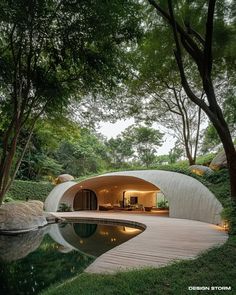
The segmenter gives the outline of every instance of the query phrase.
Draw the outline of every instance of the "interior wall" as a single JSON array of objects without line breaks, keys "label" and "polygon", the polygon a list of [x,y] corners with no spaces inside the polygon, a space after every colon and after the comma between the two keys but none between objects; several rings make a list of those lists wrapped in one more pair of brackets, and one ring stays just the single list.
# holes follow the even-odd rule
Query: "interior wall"
[{"label": "interior wall", "polygon": [[138,204],[143,205],[145,207],[156,207],[156,192],[140,192],[136,191],[134,192],[130,191],[128,191],[125,193],[125,197],[128,199],[130,199],[131,196],[137,196],[138,198]]},{"label": "interior wall", "polygon": [[126,191],[126,187],[122,186],[123,187],[115,188],[110,188],[108,187],[97,190],[94,190],[97,196],[99,205],[100,204],[104,204],[111,203],[111,205],[118,204],[122,201],[123,201],[123,193],[125,190],[125,197],[128,201],[129,200],[131,196],[137,196],[138,198],[138,204],[142,204],[144,206],[156,206],[156,194],[157,192],[134,191]]}]

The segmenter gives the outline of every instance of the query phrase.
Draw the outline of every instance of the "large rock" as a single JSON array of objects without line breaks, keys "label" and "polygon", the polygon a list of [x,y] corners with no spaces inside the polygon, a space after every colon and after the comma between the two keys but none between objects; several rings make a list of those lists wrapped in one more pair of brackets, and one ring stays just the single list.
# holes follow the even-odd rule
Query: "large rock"
[{"label": "large rock", "polygon": [[[219,152],[213,159],[210,164],[210,168],[214,170],[218,170],[222,168],[226,168],[227,166],[227,161],[225,153],[225,151],[223,150]],[[236,149],[236,146],[235,147]]]},{"label": "large rock", "polygon": [[201,176],[205,174],[208,175],[214,172],[213,171],[211,168],[210,168],[206,166],[200,165],[192,165],[190,166],[189,167],[189,168],[191,172]]},{"label": "large rock", "polygon": [[27,202],[14,202],[3,204],[0,208],[0,231],[12,231],[10,232],[26,231],[34,229],[43,226],[47,224],[46,218],[43,213],[43,202],[39,201],[29,201]]},{"label": "large rock", "polygon": [[55,180],[56,184],[60,184],[65,182],[74,180],[74,177],[72,175],[68,174],[61,174],[63,175],[59,175]]}]

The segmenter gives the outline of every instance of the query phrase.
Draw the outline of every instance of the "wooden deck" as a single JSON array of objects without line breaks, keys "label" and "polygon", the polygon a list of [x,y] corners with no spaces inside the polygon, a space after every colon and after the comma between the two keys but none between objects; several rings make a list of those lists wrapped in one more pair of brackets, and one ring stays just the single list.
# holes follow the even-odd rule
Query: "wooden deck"
[{"label": "wooden deck", "polygon": [[113,213],[81,211],[79,212],[66,212],[53,214],[58,216],[71,219],[78,218],[89,218],[115,220],[124,220],[132,222],[136,222],[144,224],[146,228],[143,233],[103,254],[94,261],[85,271],[91,273],[116,273],[114,272],[147,267],[162,267],[174,261],[185,259],[193,259],[202,252],[212,247],[225,243],[229,236],[221,228],[211,224],[197,221],[164,217],[148,214]]}]

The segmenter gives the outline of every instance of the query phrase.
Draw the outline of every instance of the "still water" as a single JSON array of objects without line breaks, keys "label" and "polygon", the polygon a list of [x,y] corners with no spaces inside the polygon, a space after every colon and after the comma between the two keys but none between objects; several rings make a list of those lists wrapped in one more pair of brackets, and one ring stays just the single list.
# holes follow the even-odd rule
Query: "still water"
[{"label": "still water", "polygon": [[13,236],[0,235],[0,294],[13,295],[27,295],[36,294],[53,284],[72,277],[80,273],[99,256],[111,249],[121,244],[142,232],[141,228],[134,228],[121,225],[113,225],[81,222],[79,223],[69,223],[53,224],[39,230]]}]

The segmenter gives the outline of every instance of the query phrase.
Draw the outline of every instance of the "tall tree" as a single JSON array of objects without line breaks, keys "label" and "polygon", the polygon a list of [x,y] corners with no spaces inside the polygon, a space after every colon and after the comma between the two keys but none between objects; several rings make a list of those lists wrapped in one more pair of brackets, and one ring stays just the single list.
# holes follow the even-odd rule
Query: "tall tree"
[{"label": "tall tree", "polygon": [[[166,26],[157,26],[157,28],[150,26],[147,32],[143,37],[139,45],[130,55],[130,60],[132,64],[133,74],[132,78],[128,85],[129,87],[128,100],[136,102],[134,107],[130,104],[130,113],[140,120],[156,122],[161,125],[168,128],[173,135],[183,146],[190,165],[195,164],[197,154],[199,145],[199,136],[202,124],[205,118],[204,114],[198,106],[189,100],[181,84],[178,69],[174,60],[171,58],[173,45],[173,40],[170,34],[170,29]],[[189,80],[199,96],[204,100],[204,95],[201,91],[200,82],[197,76],[195,68],[189,63],[185,65],[185,69],[188,73]]]},{"label": "tall tree", "polygon": [[[0,110],[1,117],[0,183],[0,205],[15,176],[31,138],[34,126],[38,118],[48,113],[61,113],[72,99],[79,99],[83,96],[95,93],[103,93],[114,87],[123,79],[125,71],[120,54],[126,47],[126,40],[131,40],[139,34],[138,25],[139,19],[136,15],[139,5],[128,0],[123,2],[115,1],[109,3],[105,1],[39,0],[21,0],[17,1],[3,0],[0,4],[0,94],[1,103]],[[23,129],[27,131],[22,153],[16,161],[15,157],[18,141]],[[128,17],[122,18],[127,13]]]},{"label": "tall tree", "polygon": [[132,148],[132,142],[128,139],[119,136],[116,138],[112,138],[106,141],[107,152],[111,162],[111,166],[116,168],[120,168],[125,166],[131,157],[133,156],[134,152]]},{"label": "tall tree", "polygon": [[63,169],[63,172],[71,174],[77,177],[93,173],[97,173],[102,171],[106,168],[108,163],[108,159],[106,153],[106,147],[102,141],[97,136],[87,129],[80,129],[80,138],[70,141],[65,140],[60,143],[59,148],[55,151],[54,156],[58,163],[60,163]]},{"label": "tall tree", "polygon": [[141,163],[147,167],[151,167],[149,166],[154,162],[157,151],[157,149],[161,146],[163,134],[159,131],[153,128],[142,126],[131,125],[131,126],[127,128],[123,133],[122,131],[122,136],[125,140],[130,142],[135,156],[139,159]]},{"label": "tall tree", "polygon": [[170,150],[169,155],[169,160],[170,164],[176,163],[176,161],[180,159],[182,155],[183,151],[181,147],[179,147],[177,143],[176,143],[174,147]]},{"label": "tall tree", "polygon": [[148,80],[141,87],[141,91],[136,89],[135,92],[135,96],[139,96],[143,104],[140,108],[136,108],[133,112],[134,116],[138,118],[138,120],[152,123],[157,122],[161,125],[169,129],[169,133],[181,144],[184,149],[185,153],[190,165],[195,165],[197,154],[199,146],[199,140],[200,132],[202,128],[201,125],[204,121],[204,117],[199,107],[189,100],[181,86],[176,81],[174,82],[165,81],[163,86],[163,82],[158,82],[158,85],[154,88],[150,87]]},{"label": "tall tree", "polygon": [[[209,0],[207,6],[204,1],[194,2],[184,1],[185,10],[185,14],[181,16],[180,9],[182,3],[176,6],[176,1],[169,0],[165,1],[147,0],[153,6],[157,13],[166,23],[172,29],[175,45],[174,54],[178,67],[181,79],[181,83],[188,97],[204,111],[207,115],[217,131],[223,145],[226,154],[230,176],[231,190],[231,195],[232,199],[236,204],[236,152],[228,125],[225,119],[221,108],[217,99],[213,79],[214,62],[213,55],[213,51],[214,17],[216,17],[216,0]],[[202,85],[202,92],[206,94],[207,101],[202,100],[189,82],[185,69],[186,56],[196,68]],[[194,24],[192,20],[193,13],[196,12],[196,6],[199,12],[203,13],[199,17],[199,22],[201,26]],[[222,5],[226,5],[225,1]]]}]

